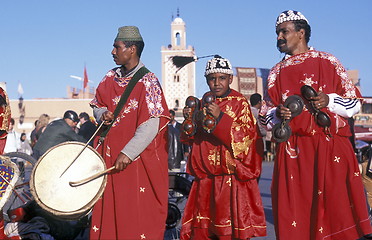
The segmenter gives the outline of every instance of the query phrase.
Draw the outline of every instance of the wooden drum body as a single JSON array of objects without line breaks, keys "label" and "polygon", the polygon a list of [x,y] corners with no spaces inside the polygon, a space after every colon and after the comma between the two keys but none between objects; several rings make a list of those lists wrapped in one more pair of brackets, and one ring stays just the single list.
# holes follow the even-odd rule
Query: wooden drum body
[{"label": "wooden drum body", "polygon": [[[107,180],[107,176],[103,175],[87,183],[74,187],[68,183],[72,181],[78,181],[102,171],[106,170],[106,166],[104,161],[97,151],[88,145],[81,154],[69,168],[68,167],[86,145],[79,142],[65,142],[49,149],[38,161],[34,167],[31,178],[30,183],[31,192],[38,204],[42,208],[56,217],[68,220],[75,220],[80,218],[89,213],[94,205],[103,193]],[[61,174],[68,168],[64,175]]]}]

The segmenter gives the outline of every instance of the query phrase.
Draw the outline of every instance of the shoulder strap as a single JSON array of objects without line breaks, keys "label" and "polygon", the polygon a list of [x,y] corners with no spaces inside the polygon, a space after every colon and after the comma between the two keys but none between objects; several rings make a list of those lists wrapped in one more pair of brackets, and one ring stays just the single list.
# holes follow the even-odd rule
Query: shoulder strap
[{"label": "shoulder strap", "polygon": [[151,72],[144,66],[137,71],[129,82],[120,99],[117,106],[114,111],[114,118],[110,125],[108,125],[106,129],[103,131],[102,132],[100,136],[102,140],[105,137],[112,126],[116,119],[126,102],[129,96],[137,82],[146,74],[146,73]]}]

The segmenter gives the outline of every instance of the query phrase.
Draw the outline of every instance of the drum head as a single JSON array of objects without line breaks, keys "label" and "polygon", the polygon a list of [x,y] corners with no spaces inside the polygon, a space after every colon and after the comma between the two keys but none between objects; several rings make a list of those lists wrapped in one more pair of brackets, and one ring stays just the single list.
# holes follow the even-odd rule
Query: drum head
[{"label": "drum head", "polygon": [[78,155],[86,144],[78,142],[65,142],[50,149],[38,160],[32,172],[30,183],[31,191],[37,203],[45,210],[55,216],[61,218],[71,220],[79,219],[89,213],[93,206],[103,193],[107,180],[106,174],[89,182],[76,187],[70,186],[69,182],[76,181],[89,177],[99,172],[107,170],[103,159],[92,147],[87,146],[81,154],[62,176],[61,175],[70,164]]}]

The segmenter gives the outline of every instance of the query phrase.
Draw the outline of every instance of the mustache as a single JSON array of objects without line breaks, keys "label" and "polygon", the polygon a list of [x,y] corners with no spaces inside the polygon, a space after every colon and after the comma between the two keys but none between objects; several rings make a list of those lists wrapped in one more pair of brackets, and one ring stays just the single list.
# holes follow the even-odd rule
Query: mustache
[{"label": "mustache", "polygon": [[279,47],[279,45],[284,44],[288,43],[287,42],[285,39],[280,39],[278,40],[277,41],[277,47]]}]

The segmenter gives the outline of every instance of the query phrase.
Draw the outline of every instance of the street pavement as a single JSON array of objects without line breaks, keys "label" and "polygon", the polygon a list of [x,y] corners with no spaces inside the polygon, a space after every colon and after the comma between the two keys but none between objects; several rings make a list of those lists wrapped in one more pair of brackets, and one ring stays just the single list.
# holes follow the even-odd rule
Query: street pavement
[{"label": "street pavement", "polygon": [[[263,205],[265,213],[267,228],[267,236],[263,237],[252,238],[252,240],[276,240],[275,234],[273,217],[272,213],[271,194],[270,190],[273,170],[274,162],[270,162],[263,162],[262,167],[262,172],[259,184]],[[172,229],[166,231],[165,235],[164,240],[179,240],[179,231],[180,225],[176,228]],[[179,205],[182,212],[184,205]]]},{"label": "street pavement", "polygon": [[275,236],[274,223],[272,211],[271,192],[271,185],[272,177],[274,162],[272,161],[268,162],[266,161],[262,163],[262,170],[261,177],[259,183],[260,191],[263,205],[265,213],[267,229],[267,236],[263,237],[252,238],[252,240],[275,240],[276,238]]}]

